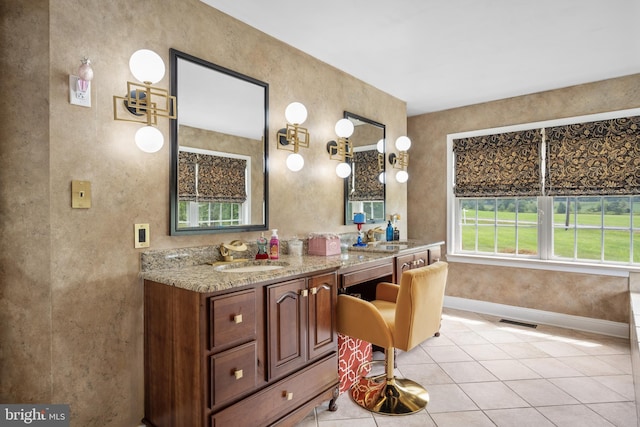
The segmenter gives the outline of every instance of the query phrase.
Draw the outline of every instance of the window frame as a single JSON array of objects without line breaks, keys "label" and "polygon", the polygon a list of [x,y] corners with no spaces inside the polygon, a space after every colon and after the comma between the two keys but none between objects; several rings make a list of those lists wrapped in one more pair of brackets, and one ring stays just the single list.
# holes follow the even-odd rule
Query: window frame
[{"label": "window frame", "polygon": [[[571,117],[567,118],[535,122],[448,134],[447,139],[447,195],[446,212],[447,242],[447,260],[454,262],[461,262],[488,265],[496,265],[547,270],[589,273],[626,277],[630,271],[640,272],[640,267],[628,264],[622,265],[598,262],[572,261],[552,258],[551,253],[553,238],[553,214],[550,219],[545,217],[539,225],[538,240],[538,246],[539,256],[535,258],[517,257],[483,254],[472,254],[464,253],[459,250],[459,231],[457,226],[458,212],[458,198],[454,195],[455,161],[453,150],[453,140],[455,139],[540,128],[611,119],[623,117],[640,115],[640,108],[634,108],[609,112]],[[544,212],[553,212],[553,196],[539,196],[538,201],[538,210]],[[544,157],[541,164],[544,172]]]}]

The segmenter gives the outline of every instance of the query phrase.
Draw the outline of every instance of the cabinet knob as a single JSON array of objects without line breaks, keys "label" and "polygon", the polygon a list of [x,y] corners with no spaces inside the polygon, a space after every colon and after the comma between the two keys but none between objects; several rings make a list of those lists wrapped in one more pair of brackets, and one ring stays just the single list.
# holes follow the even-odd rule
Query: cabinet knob
[{"label": "cabinet knob", "polygon": [[285,391],[283,393],[283,397],[284,397],[289,401],[293,399],[293,392],[289,392]]},{"label": "cabinet knob", "polygon": [[318,291],[317,287],[314,287],[310,289],[312,295],[316,295]]},{"label": "cabinet knob", "polygon": [[300,291],[300,295],[303,297],[307,297],[308,295],[308,291],[307,289],[303,289]]},{"label": "cabinet knob", "polygon": [[233,317],[233,319],[234,323],[238,324],[243,322],[243,319],[242,314],[238,314]]},{"label": "cabinet knob", "polygon": [[241,369],[234,371],[234,375],[237,381],[243,377],[243,370]]}]

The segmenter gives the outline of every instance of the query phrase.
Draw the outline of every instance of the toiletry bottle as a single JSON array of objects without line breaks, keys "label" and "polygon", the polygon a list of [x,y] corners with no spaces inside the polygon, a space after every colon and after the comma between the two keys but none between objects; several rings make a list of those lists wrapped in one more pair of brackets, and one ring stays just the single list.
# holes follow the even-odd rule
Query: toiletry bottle
[{"label": "toiletry bottle", "polygon": [[394,238],[394,230],[390,220],[389,219],[388,224],[386,230],[386,240],[388,241],[392,241]]},{"label": "toiletry bottle", "polygon": [[267,252],[267,246],[268,242],[266,238],[264,236],[264,232],[262,232],[260,237],[257,241],[258,251],[255,257],[256,260],[261,259],[268,259],[269,257],[268,253]]},{"label": "toiletry bottle", "polygon": [[269,243],[269,254],[271,259],[278,259],[279,257],[279,240],[277,234],[277,229],[274,229]]}]

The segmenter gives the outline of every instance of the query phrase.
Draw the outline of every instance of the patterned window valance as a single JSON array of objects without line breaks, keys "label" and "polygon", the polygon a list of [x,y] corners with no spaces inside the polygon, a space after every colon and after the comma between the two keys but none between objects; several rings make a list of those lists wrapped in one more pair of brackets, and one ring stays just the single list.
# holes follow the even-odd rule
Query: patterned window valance
[{"label": "patterned window valance", "polygon": [[458,197],[538,196],[542,194],[541,177],[541,147],[542,135],[539,129],[526,130],[458,139],[453,140],[453,149],[455,156],[455,184],[454,193]]},{"label": "patterned window valance", "polygon": [[545,177],[547,196],[568,195],[605,195],[640,194],[640,116],[629,117],[546,128],[547,154]]},{"label": "patterned window valance", "polygon": [[[348,179],[348,201],[384,201],[384,186],[378,179],[379,174],[378,155],[377,150],[368,150],[364,151],[358,151],[354,153],[352,167],[354,180]],[[352,187],[355,180],[355,188]]]},{"label": "patterned window valance", "polygon": [[178,183],[179,201],[242,203],[246,201],[246,172],[247,164],[246,160],[241,159],[180,151],[179,156]]}]

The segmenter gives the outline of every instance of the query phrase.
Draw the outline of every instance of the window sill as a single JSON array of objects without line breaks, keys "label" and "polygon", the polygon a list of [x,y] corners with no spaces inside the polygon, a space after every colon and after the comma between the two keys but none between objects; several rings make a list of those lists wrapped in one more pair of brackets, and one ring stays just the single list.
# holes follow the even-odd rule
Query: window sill
[{"label": "window sill", "polygon": [[456,254],[448,253],[446,258],[447,262],[456,263],[464,263],[517,268],[537,269],[542,270],[592,274],[597,275],[624,277],[629,277],[629,272],[640,272],[640,267],[625,265],[611,265],[569,262],[547,260],[499,257],[491,256],[485,256],[466,254]]}]

